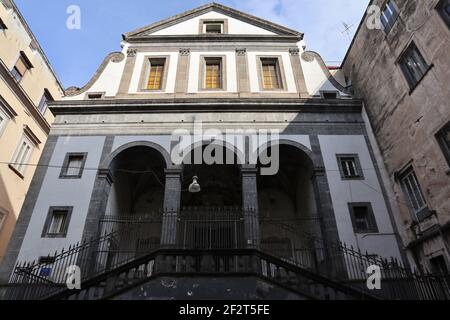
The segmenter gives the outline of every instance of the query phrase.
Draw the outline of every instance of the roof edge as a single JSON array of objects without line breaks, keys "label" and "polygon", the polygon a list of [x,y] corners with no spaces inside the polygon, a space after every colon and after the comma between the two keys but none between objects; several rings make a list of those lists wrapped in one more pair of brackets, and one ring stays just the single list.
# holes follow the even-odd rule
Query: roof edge
[{"label": "roof edge", "polygon": [[15,11],[22,24],[29,35],[36,45],[38,50],[50,71],[54,77],[57,83],[62,91],[64,96],[65,91],[64,87],[58,77],[47,57],[39,42],[35,36],[34,35],[27,23],[26,20],[21,13],[19,9],[13,0],[9,0],[10,3],[13,11]]},{"label": "roof edge", "polygon": [[124,40],[137,36],[141,33],[147,31],[154,30],[156,31],[161,29],[167,25],[169,26],[180,20],[184,21],[188,19],[211,11],[215,9],[220,12],[226,14],[237,16],[246,21],[254,24],[257,26],[273,32],[277,31],[280,33],[284,33],[288,35],[300,36],[303,40],[303,33],[269,21],[246,13],[218,3],[212,2],[170,17],[132,31],[124,33],[122,36]]}]

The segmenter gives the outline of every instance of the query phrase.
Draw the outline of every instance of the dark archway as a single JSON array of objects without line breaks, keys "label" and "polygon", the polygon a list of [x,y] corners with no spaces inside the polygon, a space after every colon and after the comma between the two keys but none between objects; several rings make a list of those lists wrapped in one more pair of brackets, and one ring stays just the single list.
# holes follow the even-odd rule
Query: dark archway
[{"label": "dark archway", "polygon": [[[282,258],[290,260],[305,267],[313,267],[317,260],[314,250],[311,250],[311,242],[314,236],[320,235],[320,222],[318,218],[314,188],[312,180],[314,172],[314,166],[310,154],[306,148],[293,142],[285,143],[281,141],[276,144],[278,149],[279,169],[275,175],[258,175],[258,202],[260,225],[261,248]],[[269,155],[276,159],[276,153],[271,154],[272,147],[268,146]],[[258,167],[262,167],[259,162]]]},{"label": "dark archway", "polygon": [[109,158],[109,170],[112,182],[104,215],[100,221],[100,231],[104,234],[115,232],[114,240],[110,243],[105,257],[101,257],[101,263],[106,266],[141,255],[159,246],[161,237],[162,225],[162,214],[164,202],[166,159],[159,151],[147,145],[133,144],[114,153],[114,157]]},{"label": "dark archway", "polygon": [[[242,209],[242,185],[240,176],[241,172],[238,157],[229,147],[224,146],[219,156],[213,150],[210,154],[219,162],[211,164],[205,163],[204,157],[197,156],[204,154],[210,144],[204,143],[195,146],[189,150],[184,159],[181,204],[180,220],[178,228],[179,232],[178,241],[183,247],[190,248],[220,249],[225,248],[235,248],[242,245],[244,241],[244,229]],[[198,177],[201,191],[197,193],[189,192],[189,186],[192,182],[194,176]],[[198,163],[200,157],[203,163]]]}]

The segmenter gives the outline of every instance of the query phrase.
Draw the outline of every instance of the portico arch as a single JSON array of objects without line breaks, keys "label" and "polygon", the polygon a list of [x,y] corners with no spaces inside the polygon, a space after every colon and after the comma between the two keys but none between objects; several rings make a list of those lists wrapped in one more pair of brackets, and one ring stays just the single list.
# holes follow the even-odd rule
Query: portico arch
[{"label": "portico arch", "polygon": [[[257,187],[258,191],[258,204],[260,228],[260,244],[262,249],[277,255],[281,258],[292,260],[305,267],[313,267],[312,262],[318,261],[313,256],[316,251],[310,248],[309,235],[321,237],[320,224],[316,200],[317,196],[313,181],[315,169],[314,156],[311,150],[299,143],[288,139],[282,139],[266,143],[260,148],[259,155],[261,155],[269,149],[272,161],[278,161],[278,171],[273,175],[258,175]],[[277,152],[272,149],[275,145]],[[261,168],[261,162],[257,166]]]},{"label": "portico arch", "polygon": [[106,157],[100,165],[99,170],[105,170],[109,169],[110,165],[117,155],[126,150],[130,148],[141,146],[142,147],[147,147],[151,148],[155,150],[163,157],[165,164],[166,168],[171,168],[173,166],[169,152],[163,147],[159,144],[149,141],[135,141],[124,144],[117,148]]}]

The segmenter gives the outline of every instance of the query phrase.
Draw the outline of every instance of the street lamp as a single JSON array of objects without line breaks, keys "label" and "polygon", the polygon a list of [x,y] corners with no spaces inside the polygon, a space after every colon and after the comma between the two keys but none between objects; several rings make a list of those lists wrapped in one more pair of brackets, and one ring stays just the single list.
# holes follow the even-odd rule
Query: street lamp
[{"label": "street lamp", "polygon": [[191,193],[197,193],[201,191],[201,188],[198,182],[198,177],[194,175],[192,183],[189,186],[188,191]]}]

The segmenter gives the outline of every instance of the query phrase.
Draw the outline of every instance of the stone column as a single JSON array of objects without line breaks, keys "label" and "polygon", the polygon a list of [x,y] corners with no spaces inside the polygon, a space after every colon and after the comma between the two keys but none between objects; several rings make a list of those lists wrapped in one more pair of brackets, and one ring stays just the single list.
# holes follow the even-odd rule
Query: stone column
[{"label": "stone column", "polygon": [[178,214],[180,210],[182,179],[182,169],[180,168],[165,169],[165,182],[164,205],[162,221],[161,244],[167,246],[173,246],[176,244],[177,230],[177,224]]},{"label": "stone column", "polygon": [[249,93],[250,91],[249,74],[248,70],[247,57],[247,53],[245,48],[240,48],[236,49],[236,68],[237,72],[238,88],[238,92],[241,93]]},{"label": "stone column", "polygon": [[325,249],[326,266],[327,270],[326,271],[330,276],[345,275],[345,268],[344,257],[337,246],[340,242],[336,219],[332,203],[331,195],[325,168],[319,140],[317,135],[310,135],[311,146],[313,153],[314,172],[312,178],[311,177],[314,191],[317,210],[320,221],[320,227]]},{"label": "stone column", "polygon": [[241,169],[242,185],[242,189],[244,217],[244,224],[246,245],[249,247],[258,247],[260,242],[259,218],[258,211],[258,203],[257,180],[257,169],[253,166],[247,166],[243,165]]},{"label": "stone column", "polygon": [[189,72],[190,53],[190,49],[186,48],[184,48],[179,50],[178,62],[176,75],[175,92],[176,93],[180,93],[182,94],[187,92]]},{"label": "stone column", "polygon": [[299,53],[299,48],[290,48],[289,50],[291,63],[293,70],[296,85],[300,98],[308,98],[309,94],[307,90],[305,79],[303,71],[301,64]]},{"label": "stone column", "polygon": [[112,172],[108,169],[99,169],[97,175],[90,201],[88,212],[86,219],[82,237],[84,241],[88,241],[95,238],[102,236],[101,232],[102,232],[99,228],[99,222],[101,218],[106,212],[107,205],[109,196],[113,182],[113,177]]}]

